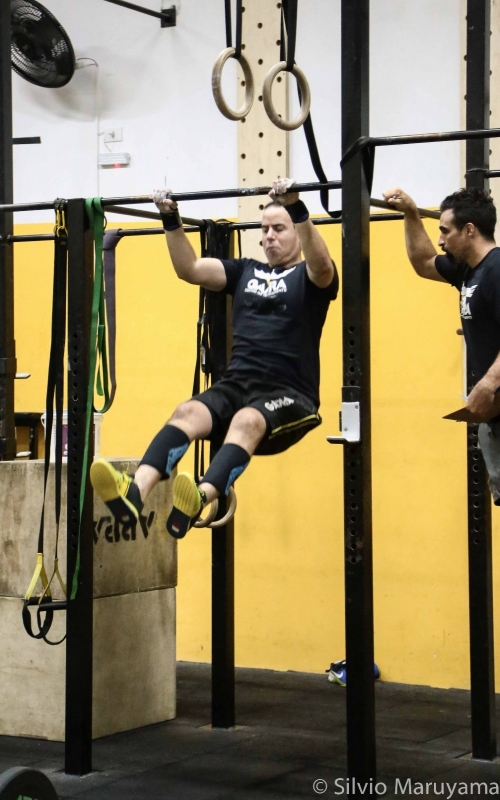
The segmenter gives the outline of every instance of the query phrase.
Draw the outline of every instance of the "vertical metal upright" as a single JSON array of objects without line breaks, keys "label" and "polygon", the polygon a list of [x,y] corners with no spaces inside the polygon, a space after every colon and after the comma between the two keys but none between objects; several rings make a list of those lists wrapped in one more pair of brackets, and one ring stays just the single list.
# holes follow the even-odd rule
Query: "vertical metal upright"
[{"label": "vertical metal upright", "polygon": [[68,415],[67,512],[67,557],[68,597],[71,591],[71,581],[79,553],[79,566],[78,589],[75,599],[68,600],[67,617],[66,668],[65,772],[82,776],[92,770],[92,675],[93,653],[93,496],[89,479],[89,468],[93,458],[93,439],[91,422],[88,446],[88,460],[85,479],[85,493],[82,518],[80,523],[80,490],[86,440],[85,421],[89,380],[90,334],[93,280],[92,238],[83,199],[73,199],[67,205],[68,255]]},{"label": "vertical metal upright", "polygon": [[[478,425],[469,423],[467,430],[468,522],[469,572],[469,603],[472,753],[473,758],[491,760],[496,757],[496,736],[492,564],[491,501],[484,462],[478,448]],[[466,129],[489,129],[490,122],[490,0],[468,0],[467,9],[466,125]],[[479,139],[466,141],[466,184],[468,188],[476,187],[488,189],[489,183],[486,172],[489,167],[489,139]],[[468,363],[467,372],[468,391],[476,381]]]},{"label": "vertical metal upright", "polygon": [[[226,525],[212,531],[212,727],[225,729],[234,727],[235,721],[234,582],[234,521],[232,518]],[[224,292],[208,292],[209,318],[211,335],[212,383],[222,378],[229,362],[232,344],[232,330],[231,319],[232,299]],[[228,246],[226,252],[210,253],[221,258],[232,258],[234,247],[234,233],[227,240]],[[226,514],[227,502],[225,497],[219,497],[219,518]],[[218,444],[211,444],[210,455],[212,460],[218,449]]]},{"label": "vertical metal upright", "polygon": [[[374,153],[366,148],[343,164],[342,175],[343,265],[343,378],[342,401],[360,403],[360,442],[344,444],[345,597],[346,649],[348,676],[346,691],[347,715],[347,758],[349,778],[366,780],[376,775],[373,601],[371,447],[370,342],[370,273],[369,235],[370,193]],[[359,139],[369,135],[369,0],[342,0],[342,152]]]},{"label": "vertical metal upright", "polygon": [[[13,460],[16,455],[16,447],[14,417],[14,384],[16,368],[14,329],[13,245],[5,239],[13,234],[13,213],[0,213],[0,401],[0,460]],[[12,140],[12,86],[10,57],[11,51],[11,12],[10,3],[2,2],[0,8],[0,204],[13,204],[13,163]]]}]

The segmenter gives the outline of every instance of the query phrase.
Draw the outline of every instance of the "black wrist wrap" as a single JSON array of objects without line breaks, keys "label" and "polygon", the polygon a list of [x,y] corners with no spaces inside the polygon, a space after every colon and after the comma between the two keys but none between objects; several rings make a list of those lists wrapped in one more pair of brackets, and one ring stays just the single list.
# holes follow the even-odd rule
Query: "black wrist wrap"
[{"label": "black wrist wrap", "polygon": [[173,212],[169,213],[161,213],[161,218],[164,230],[167,231],[172,231],[182,227],[182,222],[181,218],[177,209]]},{"label": "black wrist wrap", "polygon": [[308,210],[306,206],[301,200],[297,200],[295,203],[288,205],[284,206],[291,218],[294,224],[303,222],[309,219],[309,214]]}]

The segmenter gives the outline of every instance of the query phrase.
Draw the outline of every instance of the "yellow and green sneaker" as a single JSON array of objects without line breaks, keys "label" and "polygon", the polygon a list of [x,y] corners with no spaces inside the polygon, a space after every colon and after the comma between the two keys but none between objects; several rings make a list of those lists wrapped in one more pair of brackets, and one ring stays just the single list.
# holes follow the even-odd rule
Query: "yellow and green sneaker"
[{"label": "yellow and green sneaker", "polygon": [[132,524],[137,521],[143,507],[138,486],[133,482],[133,478],[126,473],[118,471],[105,459],[99,458],[92,463],[90,470],[90,479],[94,489],[115,517],[125,524]]},{"label": "yellow and green sneaker", "polygon": [[173,508],[167,520],[166,526],[168,531],[173,537],[178,539],[183,538],[199,517],[202,511],[204,504],[204,493],[200,492],[192,475],[187,472],[181,472],[176,477],[173,484]]}]

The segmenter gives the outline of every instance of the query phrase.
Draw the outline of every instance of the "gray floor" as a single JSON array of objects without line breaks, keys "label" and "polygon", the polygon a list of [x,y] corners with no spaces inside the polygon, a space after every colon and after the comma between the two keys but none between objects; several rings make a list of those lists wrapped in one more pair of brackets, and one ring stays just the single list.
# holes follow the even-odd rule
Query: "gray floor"
[{"label": "gray floor", "polygon": [[[178,717],[173,721],[98,740],[94,744],[94,773],[80,779],[63,774],[63,745],[34,739],[0,737],[0,771],[16,765],[33,766],[46,772],[61,797],[89,800],[250,800],[286,800],[297,797],[347,797],[346,758],[345,691],[320,675],[237,669],[237,730],[217,731],[210,729],[210,668],[206,665],[182,663],[178,665]],[[500,763],[473,762],[467,757],[471,750],[469,696],[466,691],[433,689],[378,682],[377,686],[378,794],[387,798],[417,796],[429,798],[481,797],[500,794]],[[374,786],[367,786],[364,796],[377,797]]]}]

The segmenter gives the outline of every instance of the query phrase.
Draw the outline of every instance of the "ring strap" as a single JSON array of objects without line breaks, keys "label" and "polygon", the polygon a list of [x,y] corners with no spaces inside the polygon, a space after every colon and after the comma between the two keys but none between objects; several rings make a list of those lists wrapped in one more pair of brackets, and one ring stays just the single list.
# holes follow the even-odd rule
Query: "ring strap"
[{"label": "ring strap", "polygon": [[[49,644],[59,644],[65,637],[57,642],[50,641],[46,638],[53,620],[53,609],[48,610],[42,624],[41,615],[37,613],[38,634],[33,633],[29,605],[41,605],[52,603],[51,584],[56,576],[66,598],[66,587],[59,572],[58,561],[58,546],[61,503],[62,469],[62,425],[65,365],[66,318],[67,264],[68,253],[65,214],[66,201],[57,199],[54,204],[56,216],[54,247],[54,267],[50,355],[46,396],[46,407],[43,498],[38,539],[36,566],[26,593],[22,611],[22,617],[25,630],[32,638],[43,639]],[[54,561],[54,568],[49,581],[44,564],[44,530],[46,497],[50,463],[54,405],[54,399],[56,412],[55,467],[55,521],[56,531]],[[39,579],[43,590],[39,598],[32,598]]]},{"label": "ring strap", "polygon": [[[292,71],[295,57],[298,0],[283,0],[281,17],[280,60],[287,62],[287,71]],[[322,165],[318,149],[313,126],[311,114],[309,112],[303,126],[312,166],[319,182],[329,182]],[[326,213],[333,218],[341,217],[341,211],[329,211],[329,189],[321,189],[319,193],[322,206]],[[302,106],[302,97],[299,84],[297,84],[299,103]]]},{"label": "ring strap", "polygon": [[[243,11],[242,4],[242,0],[236,0],[236,20],[235,43],[235,53],[234,57],[237,61],[241,56],[242,44],[242,15]],[[231,5],[231,0],[225,0],[225,13],[226,35],[226,48],[232,48],[232,28]]]},{"label": "ring strap", "polygon": [[298,0],[283,0],[282,4],[281,23],[280,50],[280,61],[286,61],[286,70],[291,72],[293,68],[295,61],[296,33],[297,26]]}]

